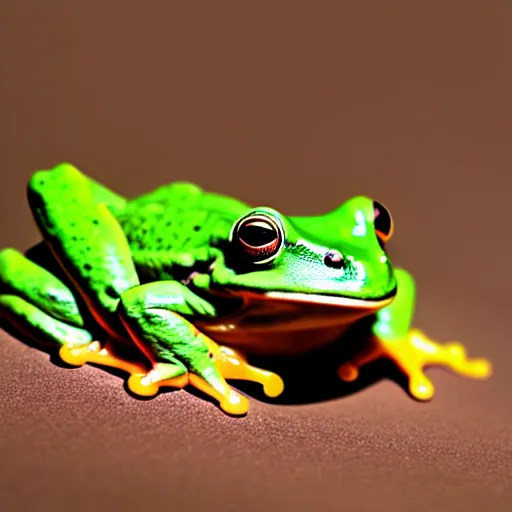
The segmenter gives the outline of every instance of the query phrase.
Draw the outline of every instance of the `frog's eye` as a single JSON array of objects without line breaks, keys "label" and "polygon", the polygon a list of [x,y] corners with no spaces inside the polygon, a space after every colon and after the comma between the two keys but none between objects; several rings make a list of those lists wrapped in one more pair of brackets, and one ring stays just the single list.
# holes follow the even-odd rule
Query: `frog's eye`
[{"label": "frog's eye", "polygon": [[253,215],[241,221],[235,230],[235,239],[240,249],[244,255],[254,263],[265,263],[271,260],[278,254],[283,242],[283,237],[282,230],[276,221],[269,217],[261,215]]},{"label": "frog's eye", "polygon": [[394,225],[392,217],[388,209],[377,201],[373,201],[374,213],[374,226],[375,232],[377,236],[382,243],[386,243],[391,237],[393,233],[394,229]]}]

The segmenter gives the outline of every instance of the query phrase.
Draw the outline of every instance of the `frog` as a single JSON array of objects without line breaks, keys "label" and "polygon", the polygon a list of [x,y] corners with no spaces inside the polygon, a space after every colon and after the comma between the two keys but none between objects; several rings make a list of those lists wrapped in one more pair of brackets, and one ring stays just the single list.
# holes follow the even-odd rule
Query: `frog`
[{"label": "frog", "polygon": [[205,190],[191,182],[177,180],[130,199],[112,190],[66,161],[52,168],[34,171],[27,184],[27,199],[42,240],[25,253],[11,246],[0,250],[0,316],[2,323],[38,343],[53,347],[64,364],[77,367],[87,364],[119,370],[125,376],[127,389],[136,396],[149,398],[166,389],[194,389],[229,415],[244,416],[249,410],[249,396],[227,382],[231,380],[256,382],[271,399],[283,393],[285,382],[277,373],[253,364],[253,357],[278,357],[291,361],[332,345],[354,343],[348,334],[353,326],[365,321],[370,327],[366,341],[350,358],[336,363],[337,378],[345,382],[356,382],[362,368],[378,360],[389,360],[407,380],[409,394],[418,401],[428,401],[434,396],[434,384],[424,371],[429,366],[441,366],[467,378],[486,379],[493,369],[486,358],[468,358],[466,346],[457,341],[436,342],[412,324],[417,288],[410,271],[392,265],[387,246],[395,231],[394,220],[387,206],[367,196],[353,196],[325,214],[310,216],[286,216],[270,206],[253,206],[232,197]]}]

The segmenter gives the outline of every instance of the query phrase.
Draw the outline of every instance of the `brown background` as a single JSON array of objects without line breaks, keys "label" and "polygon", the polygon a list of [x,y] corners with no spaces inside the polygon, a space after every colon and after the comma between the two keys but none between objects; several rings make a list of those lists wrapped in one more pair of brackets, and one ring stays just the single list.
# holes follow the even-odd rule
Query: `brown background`
[{"label": "brown background", "polygon": [[65,370],[49,363],[48,356],[2,334],[0,346],[0,507],[1,511],[119,510],[212,510],[504,511],[512,508],[512,394],[509,290],[511,286],[510,189],[512,185],[512,3],[505,1],[457,2],[295,2],[59,1],[3,1],[0,5],[0,83],[1,245],[25,248],[39,239],[24,198],[25,184],[32,171],[66,160],[129,197],[176,179],[189,179],[207,188],[296,214],[322,213],[357,193],[372,195],[390,207],[398,224],[392,250],[394,261],[413,271],[420,291],[415,323],[437,339],[463,339],[473,354],[491,357],[496,373],[490,382],[471,382],[435,369],[430,372],[439,389],[433,403],[416,404],[393,382],[385,381],[344,399],[295,406],[275,405],[254,401],[249,416],[242,420],[225,417],[210,404],[184,392],[168,393],[150,401],[135,401],[124,392],[121,379],[96,369]]}]

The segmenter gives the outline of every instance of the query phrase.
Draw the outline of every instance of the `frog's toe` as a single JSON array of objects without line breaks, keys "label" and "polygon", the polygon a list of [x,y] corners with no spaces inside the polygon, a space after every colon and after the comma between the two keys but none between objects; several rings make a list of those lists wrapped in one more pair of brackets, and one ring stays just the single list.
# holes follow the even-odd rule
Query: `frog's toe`
[{"label": "frog's toe", "polygon": [[222,377],[219,378],[212,373],[204,378],[193,373],[189,374],[189,381],[192,386],[209,396],[217,400],[221,409],[228,414],[238,416],[247,414],[249,407],[249,400],[244,396],[229,386]]},{"label": "frog's toe", "polygon": [[485,379],[489,377],[492,373],[492,364],[488,360],[481,358],[471,358],[456,362],[451,365],[451,368],[458,373],[467,377],[475,379]]},{"label": "frog's toe", "polygon": [[238,351],[225,346],[220,346],[209,339],[207,343],[209,348],[211,356],[217,369],[224,379],[244,380],[258,383],[262,385],[265,395],[272,398],[279,396],[284,390],[284,383],[281,377],[274,373],[254,366],[248,363],[246,357]]},{"label": "frog's toe", "polygon": [[247,398],[232,389],[231,388],[227,395],[223,399],[219,401],[220,408],[226,413],[235,416],[239,416],[247,414],[249,407],[249,402]]},{"label": "frog's toe", "polygon": [[431,400],[434,394],[435,389],[431,381],[421,372],[417,372],[409,376],[409,391],[412,397],[419,401],[426,401]]},{"label": "frog's toe", "polygon": [[274,398],[282,394],[284,390],[284,383],[281,377],[276,374],[271,374],[267,378],[263,384],[263,388],[265,395],[271,398]]},{"label": "frog's toe", "polygon": [[372,362],[379,358],[382,354],[381,349],[375,340],[370,340],[366,347],[348,361],[345,362],[338,367],[338,377],[345,382],[354,382],[359,376],[360,370],[363,366]]},{"label": "frog's toe", "polygon": [[358,378],[359,374],[359,369],[355,365],[348,363],[341,365],[338,369],[338,377],[345,382],[353,382]]},{"label": "frog's toe", "polygon": [[452,343],[447,343],[445,347],[447,352],[455,359],[459,359],[462,360],[466,358],[466,350],[463,344],[459,342],[450,342]]},{"label": "frog's toe", "polygon": [[454,371],[469,378],[480,379],[484,379],[490,376],[492,372],[492,366],[490,362],[483,358],[468,358],[466,349],[463,344],[456,342],[451,342],[444,345],[445,353],[446,365]]},{"label": "frog's toe", "polygon": [[66,344],[61,347],[59,351],[59,356],[62,361],[72,366],[83,366],[89,362],[89,357],[92,353],[101,351],[101,344],[97,341],[93,341],[93,342],[83,345]]},{"label": "frog's toe", "polygon": [[145,374],[132,374],[127,381],[127,386],[130,391],[136,395],[146,397],[150,397],[154,396],[158,393],[159,389],[158,384],[154,382]]},{"label": "frog's toe", "polygon": [[486,379],[492,375],[493,369],[492,363],[488,360],[483,358],[476,359],[471,359],[471,365],[472,374],[473,378]]}]

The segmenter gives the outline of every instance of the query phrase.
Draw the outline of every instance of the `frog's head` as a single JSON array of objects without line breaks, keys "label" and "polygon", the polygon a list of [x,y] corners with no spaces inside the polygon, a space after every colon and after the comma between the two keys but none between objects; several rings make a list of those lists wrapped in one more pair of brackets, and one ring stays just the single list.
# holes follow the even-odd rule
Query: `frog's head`
[{"label": "frog's head", "polygon": [[228,248],[225,252],[225,264],[215,267],[212,276],[213,283],[236,294],[253,293],[263,294],[269,298],[368,308],[378,308],[388,302],[396,292],[396,283],[393,268],[384,249],[393,231],[393,221],[387,209],[379,203],[367,197],[354,197],[326,215],[312,217],[287,217],[270,208],[265,207],[252,209],[235,222],[231,230]]}]

